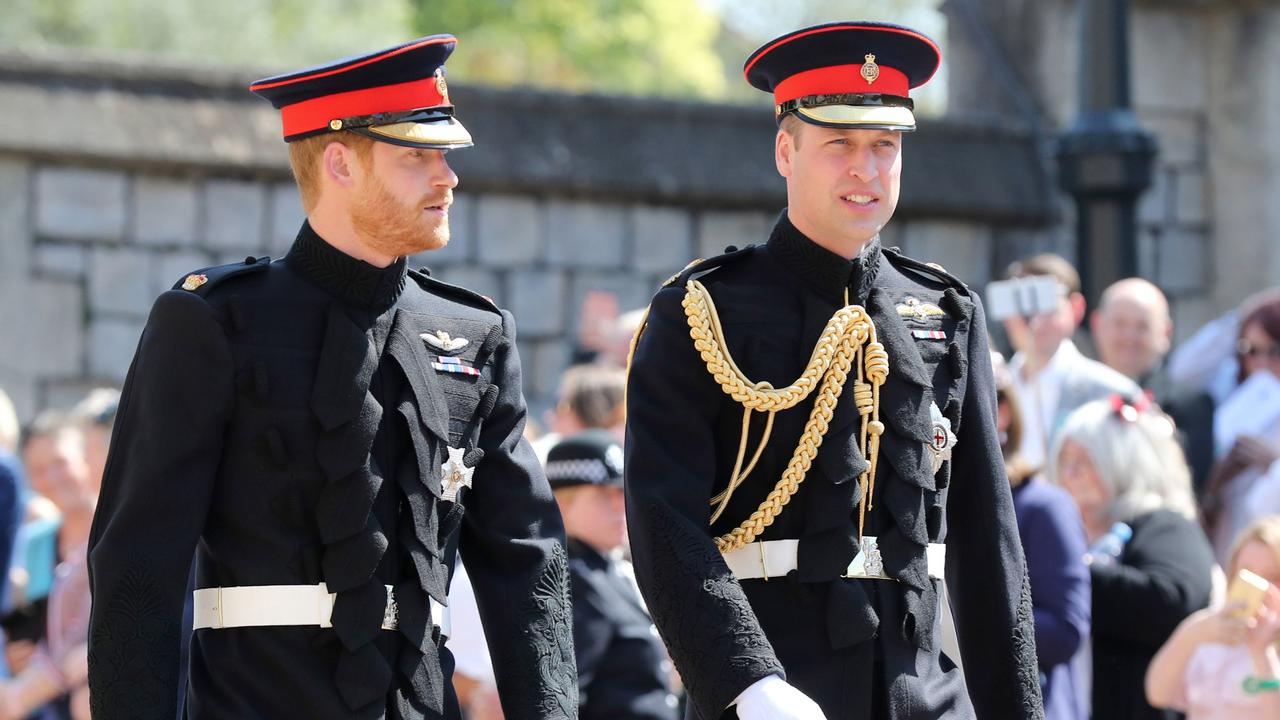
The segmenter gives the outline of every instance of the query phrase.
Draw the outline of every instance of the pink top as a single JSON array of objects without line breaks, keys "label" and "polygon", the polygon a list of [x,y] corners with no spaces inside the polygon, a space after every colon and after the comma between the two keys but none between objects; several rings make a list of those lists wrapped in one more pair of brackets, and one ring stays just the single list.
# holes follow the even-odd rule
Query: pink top
[{"label": "pink top", "polygon": [[1259,706],[1259,696],[1248,695],[1242,690],[1245,677],[1256,673],[1246,645],[1203,643],[1195,650],[1187,666],[1184,679],[1186,715],[1188,720],[1264,720],[1264,709]]}]

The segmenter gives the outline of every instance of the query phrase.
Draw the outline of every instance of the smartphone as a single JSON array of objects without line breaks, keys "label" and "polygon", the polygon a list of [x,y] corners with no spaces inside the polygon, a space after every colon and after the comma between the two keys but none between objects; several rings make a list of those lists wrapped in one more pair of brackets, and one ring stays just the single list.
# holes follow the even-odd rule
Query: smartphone
[{"label": "smartphone", "polygon": [[1065,288],[1057,279],[1050,276],[1032,276],[988,283],[986,291],[986,311],[988,318],[994,321],[1000,321],[1014,316],[1031,317],[1051,312],[1057,309],[1061,298],[1065,296]]},{"label": "smartphone", "polygon": [[1268,581],[1246,569],[1240,569],[1232,580],[1228,589],[1227,602],[1242,602],[1244,606],[1233,614],[1239,617],[1251,617],[1256,613],[1266,594],[1269,587]]}]

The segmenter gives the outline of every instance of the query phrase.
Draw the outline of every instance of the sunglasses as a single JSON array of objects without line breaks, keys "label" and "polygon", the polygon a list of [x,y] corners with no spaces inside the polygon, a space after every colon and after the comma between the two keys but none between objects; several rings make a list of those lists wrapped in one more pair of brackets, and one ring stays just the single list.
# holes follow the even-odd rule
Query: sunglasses
[{"label": "sunglasses", "polygon": [[1269,359],[1274,360],[1280,359],[1280,344],[1274,344],[1267,346],[1263,346],[1257,345],[1245,339],[1240,339],[1236,345],[1236,352],[1242,357],[1264,356]]}]

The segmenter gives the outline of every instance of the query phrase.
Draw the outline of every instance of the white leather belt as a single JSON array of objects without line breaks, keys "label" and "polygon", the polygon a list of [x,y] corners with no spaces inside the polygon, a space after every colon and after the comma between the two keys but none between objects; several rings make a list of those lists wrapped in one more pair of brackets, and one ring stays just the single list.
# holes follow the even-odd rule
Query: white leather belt
[{"label": "white leather belt", "polygon": [[[741,548],[722,554],[728,566],[738,580],[780,578],[798,567],[798,539],[784,539],[753,542]],[[847,578],[894,579],[884,574],[877,538],[873,536],[863,536],[860,550],[842,576]],[[942,544],[928,544],[926,551],[929,576],[943,580],[945,565],[946,546]]]},{"label": "white leather belt", "polygon": [[[325,582],[315,585],[272,585],[198,589],[194,591],[193,629],[278,626],[316,626],[324,628],[332,627],[331,617],[336,594],[329,593]],[[398,609],[392,587],[386,585],[387,597],[381,629],[398,630]],[[435,600],[430,598],[432,622],[446,638],[450,633],[450,621],[448,609]]]}]

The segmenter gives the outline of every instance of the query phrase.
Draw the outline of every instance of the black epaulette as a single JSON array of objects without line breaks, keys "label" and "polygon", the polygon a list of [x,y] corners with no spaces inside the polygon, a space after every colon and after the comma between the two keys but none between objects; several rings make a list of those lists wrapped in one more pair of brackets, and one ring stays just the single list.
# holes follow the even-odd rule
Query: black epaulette
[{"label": "black epaulette", "polygon": [[482,309],[500,312],[499,306],[489,297],[460,286],[454,285],[432,277],[428,269],[423,268],[419,270],[409,270],[408,275],[414,279],[424,290],[444,295]]},{"label": "black epaulette", "polygon": [[739,249],[732,246],[727,248],[723,254],[704,259],[700,258],[693,261],[678,273],[663,283],[663,287],[674,285],[684,285],[689,279],[701,276],[749,256],[755,248],[754,244]]},{"label": "black epaulette", "polygon": [[967,285],[938,264],[922,262],[904,255],[897,247],[882,248],[885,255],[905,269],[913,271],[926,276],[929,280],[940,281],[946,285],[967,291]]},{"label": "black epaulette", "polygon": [[270,266],[271,258],[266,256],[256,258],[250,255],[242,262],[209,267],[189,274],[173,285],[173,290],[184,290],[202,296],[207,296],[212,289],[233,277],[242,276],[264,271]]}]

